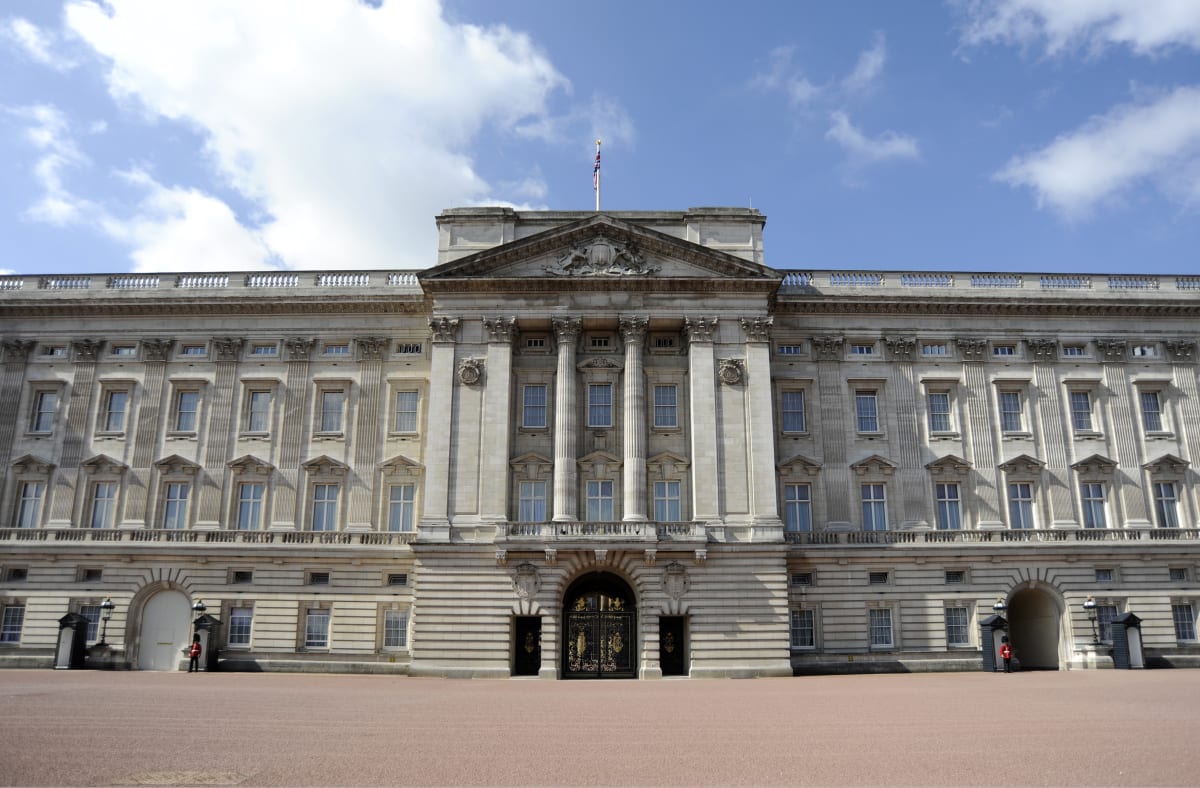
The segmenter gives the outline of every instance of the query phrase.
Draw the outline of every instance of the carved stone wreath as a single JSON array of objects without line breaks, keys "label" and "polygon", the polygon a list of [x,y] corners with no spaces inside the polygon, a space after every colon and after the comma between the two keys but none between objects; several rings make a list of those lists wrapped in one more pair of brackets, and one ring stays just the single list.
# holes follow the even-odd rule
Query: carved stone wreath
[{"label": "carved stone wreath", "polygon": [[729,385],[736,385],[741,383],[744,375],[743,359],[726,358],[719,360],[719,364],[718,375],[722,383]]},{"label": "carved stone wreath", "polygon": [[458,376],[461,383],[465,385],[473,385],[478,384],[482,377],[484,364],[482,359],[476,358],[466,358],[460,361],[458,372]]}]

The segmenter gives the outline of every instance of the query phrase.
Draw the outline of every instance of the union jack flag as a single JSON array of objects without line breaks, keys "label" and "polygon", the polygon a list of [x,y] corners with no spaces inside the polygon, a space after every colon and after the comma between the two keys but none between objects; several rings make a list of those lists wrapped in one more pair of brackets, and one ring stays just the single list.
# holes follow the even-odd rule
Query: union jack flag
[{"label": "union jack flag", "polygon": [[599,147],[598,145],[596,154],[593,173],[594,191],[598,191],[599,187],[600,174],[601,160],[601,156]]}]

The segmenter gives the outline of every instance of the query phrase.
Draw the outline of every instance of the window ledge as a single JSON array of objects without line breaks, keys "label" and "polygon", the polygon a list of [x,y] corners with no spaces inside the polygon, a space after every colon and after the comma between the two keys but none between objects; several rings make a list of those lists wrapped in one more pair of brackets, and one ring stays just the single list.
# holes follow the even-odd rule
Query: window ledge
[{"label": "window ledge", "polygon": [[1079,430],[1074,433],[1075,440],[1092,440],[1103,439],[1104,436],[1102,432],[1091,430]]},{"label": "window ledge", "polygon": [[173,430],[167,432],[166,439],[188,439],[193,440],[197,438],[197,431],[177,431]]},{"label": "window ledge", "polygon": [[936,440],[957,440],[961,439],[961,433],[954,431],[939,431],[935,432],[931,432],[931,439]]},{"label": "window ledge", "polygon": [[123,439],[125,436],[125,431],[104,431],[102,430],[95,433],[95,437],[99,439]]},{"label": "window ledge", "polygon": [[1173,440],[1175,437],[1175,433],[1168,431],[1149,431],[1145,433],[1146,440]]},{"label": "window ledge", "polygon": [[419,431],[408,431],[390,430],[388,434],[391,437],[404,437],[406,438],[419,436]]},{"label": "window ledge", "polygon": [[344,432],[340,431],[332,431],[328,432],[316,432],[313,436],[314,440],[337,440],[344,439]]},{"label": "window ledge", "polygon": [[1002,438],[1009,440],[1027,440],[1032,439],[1033,436],[1031,432],[1025,431],[1011,431],[1002,433]]}]

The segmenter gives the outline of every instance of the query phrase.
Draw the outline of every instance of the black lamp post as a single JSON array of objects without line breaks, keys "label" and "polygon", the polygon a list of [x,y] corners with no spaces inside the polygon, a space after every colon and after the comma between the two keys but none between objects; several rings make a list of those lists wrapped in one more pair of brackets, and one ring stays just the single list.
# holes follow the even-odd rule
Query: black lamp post
[{"label": "black lamp post", "polygon": [[1093,644],[1099,644],[1097,625],[1097,620],[1096,603],[1092,595],[1088,595],[1086,599],[1082,604],[1090,622],[1093,634]]},{"label": "black lamp post", "polygon": [[1006,612],[1008,607],[1003,598],[998,598],[992,607],[995,615],[1003,617]]},{"label": "black lamp post", "polygon": [[102,619],[103,623],[101,637],[97,645],[106,646],[106,636],[107,624],[111,618],[115,605],[111,598],[107,598],[101,603]]}]

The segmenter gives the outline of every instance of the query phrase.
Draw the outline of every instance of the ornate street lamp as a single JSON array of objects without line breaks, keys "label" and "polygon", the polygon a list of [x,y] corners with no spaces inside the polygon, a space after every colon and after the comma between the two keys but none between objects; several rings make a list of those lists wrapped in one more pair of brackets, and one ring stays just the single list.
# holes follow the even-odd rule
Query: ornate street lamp
[{"label": "ornate street lamp", "polygon": [[996,602],[992,605],[995,615],[1003,617],[1006,612],[1008,607],[1003,598],[998,598]]},{"label": "ornate street lamp", "polygon": [[106,636],[107,624],[111,618],[115,605],[111,598],[107,598],[101,603],[102,619],[103,624],[101,637],[97,645],[106,646]]},{"label": "ornate street lamp", "polygon": [[192,607],[195,617],[198,618],[204,614],[207,608],[201,599],[197,598]]},{"label": "ornate street lamp", "polygon": [[1096,603],[1092,595],[1088,595],[1082,606],[1086,613],[1090,622],[1093,634],[1093,644],[1099,644],[1097,625],[1097,620]]}]

